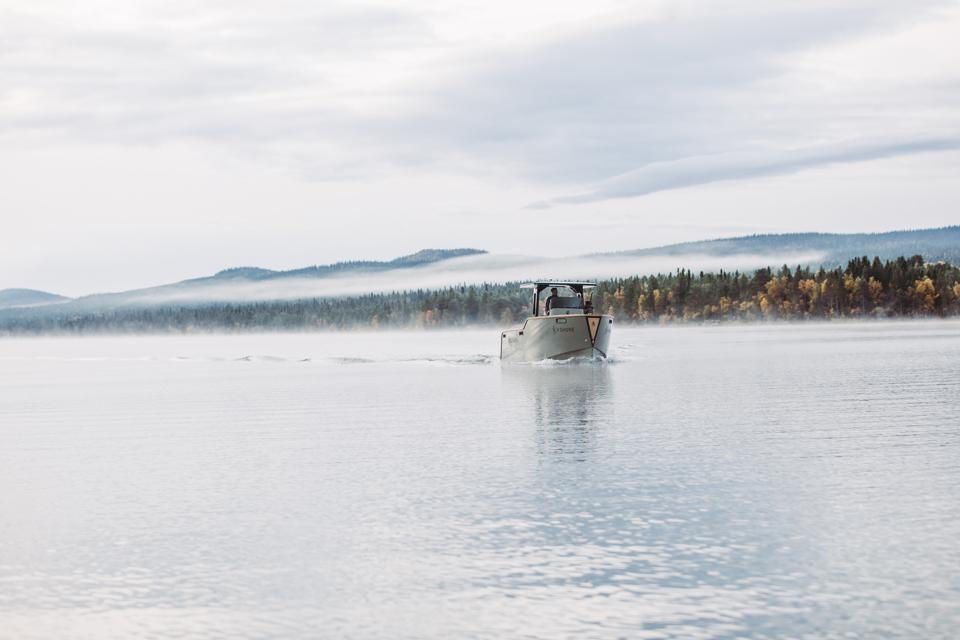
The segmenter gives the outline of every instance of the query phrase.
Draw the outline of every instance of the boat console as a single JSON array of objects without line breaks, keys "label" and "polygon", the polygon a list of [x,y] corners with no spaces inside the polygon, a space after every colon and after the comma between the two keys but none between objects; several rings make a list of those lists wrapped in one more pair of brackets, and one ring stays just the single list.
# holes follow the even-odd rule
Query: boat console
[{"label": "boat console", "polygon": [[578,297],[557,297],[551,303],[551,307],[549,311],[550,316],[559,315],[582,314],[584,307],[582,298]]}]

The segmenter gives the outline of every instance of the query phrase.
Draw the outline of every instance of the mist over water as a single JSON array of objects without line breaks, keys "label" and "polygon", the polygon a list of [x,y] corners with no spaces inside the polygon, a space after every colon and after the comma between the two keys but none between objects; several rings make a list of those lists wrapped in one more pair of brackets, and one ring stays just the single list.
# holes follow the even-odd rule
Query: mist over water
[{"label": "mist over water", "polygon": [[238,282],[234,281],[212,280],[183,287],[150,289],[128,294],[125,301],[144,304],[193,303],[208,301],[248,301],[360,295],[370,293],[432,289],[466,284],[497,283],[528,280],[532,278],[555,278],[577,280],[588,278],[607,278],[675,272],[679,267],[693,271],[748,270],[769,266],[806,264],[817,265],[823,258],[824,253],[812,251],[803,253],[777,254],[688,255],[664,256],[617,256],[541,257],[486,254],[454,258],[423,266],[376,272],[364,272],[324,277],[294,277]]},{"label": "mist over water", "polygon": [[0,637],[37,638],[584,637],[717,638],[746,637],[851,637],[952,638],[960,621],[960,590],[951,567],[960,566],[960,323],[933,321],[615,329],[610,362],[501,366],[497,330],[3,340],[0,350]]}]

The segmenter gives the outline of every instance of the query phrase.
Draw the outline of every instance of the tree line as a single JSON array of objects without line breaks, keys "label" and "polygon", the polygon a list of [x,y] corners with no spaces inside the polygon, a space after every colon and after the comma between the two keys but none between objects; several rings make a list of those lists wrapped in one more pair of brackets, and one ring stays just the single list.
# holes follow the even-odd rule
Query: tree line
[{"label": "tree line", "polygon": [[[854,318],[939,317],[960,316],[960,268],[945,262],[927,263],[918,255],[885,261],[863,257],[850,260],[845,268],[813,270],[804,266],[759,269],[751,273],[739,272],[695,273],[680,268],[674,273],[601,280],[593,294],[593,308],[626,323],[704,322]],[[134,306],[100,310],[80,310],[54,307],[0,311],[0,334],[162,332],[355,329],[364,328],[422,328],[485,325],[507,326],[521,321],[531,312],[531,291],[518,289],[518,283],[473,285],[336,298],[323,298],[247,303],[211,303],[195,305]]]},{"label": "tree line", "polygon": [[792,270],[786,265],[776,271],[770,268],[758,269],[751,274],[736,272],[698,273],[680,269],[675,274],[626,278],[599,283],[596,296],[604,310],[621,320],[644,322],[782,319],[792,320],[860,317],[889,317],[960,316],[960,268],[945,262],[926,263],[920,255],[909,258],[902,257],[884,262],[877,258],[854,258],[843,268],[813,270],[799,266]]}]

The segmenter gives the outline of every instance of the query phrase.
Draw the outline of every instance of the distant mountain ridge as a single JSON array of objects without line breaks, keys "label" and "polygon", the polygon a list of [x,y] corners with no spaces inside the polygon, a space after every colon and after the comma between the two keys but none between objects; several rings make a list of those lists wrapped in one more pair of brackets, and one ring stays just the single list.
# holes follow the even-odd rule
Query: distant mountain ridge
[{"label": "distant mountain ridge", "polygon": [[210,277],[193,279],[185,282],[193,282],[209,279],[233,279],[240,278],[252,280],[264,280],[291,277],[321,277],[348,272],[372,272],[420,266],[458,257],[486,254],[485,250],[469,248],[457,248],[453,249],[426,249],[386,261],[371,261],[367,260],[351,261],[344,261],[323,265],[316,265],[290,270],[278,271],[256,267],[240,267],[224,269]]},{"label": "distant mountain ridge", "polygon": [[865,256],[879,256],[883,261],[901,256],[921,255],[928,261],[940,261],[960,262],[960,225],[935,228],[874,233],[841,234],[835,233],[803,233],[765,234],[679,243],[670,245],[598,255],[647,256],[691,255],[729,255],[741,253],[764,254],[781,254],[794,252],[817,251],[824,253],[824,266],[840,266],[852,258]]},{"label": "distant mountain ridge", "polygon": [[57,294],[31,289],[15,288],[0,290],[0,308],[26,307],[63,302],[71,299]]},{"label": "distant mountain ridge", "polygon": [[858,234],[808,233],[765,234],[689,242],[635,250],[568,257],[505,256],[471,248],[429,249],[385,261],[357,260],[285,270],[246,266],[224,269],[212,275],[141,289],[88,295],[73,299],[28,289],[10,289],[0,292],[0,310],[5,314],[90,313],[130,306],[171,305],[193,306],[216,302],[242,304],[261,301],[340,297],[386,290],[433,289],[480,282],[506,283],[561,271],[577,277],[625,277],[673,271],[682,268],[708,271],[719,269],[731,271],[784,264],[829,268],[844,267],[851,258],[878,256],[882,260],[921,255],[928,262],[945,261],[960,265],[960,225],[941,228]]}]

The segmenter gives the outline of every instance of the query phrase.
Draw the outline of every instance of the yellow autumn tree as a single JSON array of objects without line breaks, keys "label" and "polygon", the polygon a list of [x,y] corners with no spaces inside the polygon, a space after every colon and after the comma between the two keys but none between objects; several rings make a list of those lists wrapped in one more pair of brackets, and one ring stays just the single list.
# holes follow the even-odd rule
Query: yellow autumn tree
[{"label": "yellow autumn tree", "polygon": [[844,289],[848,294],[852,294],[856,289],[856,280],[853,275],[848,273],[844,273],[843,278],[843,283]]},{"label": "yellow autumn tree", "polygon": [[877,306],[881,305],[883,301],[883,284],[871,276],[867,283],[869,295],[874,305]]},{"label": "yellow autumn tree", "polygon": [[934,283],[929,277],[925,277],[914,282],[914,286],[909,290],[918,310],[923,313],[930,313],[934,311],[937,297],[938,297]]},{"label": "yellow autumn tree", "polygon": [[773,278],[766,283],[765,286],[767,297],[772,299],[773,302],[778,302],[783,298],[786,288],[786,277],[781,278]]},{"label": "yellow autumn tree", "polygon": [[768,297],[764,294],[758,294],[759,307],[761,311],[764,315],[769,315],[769,311],[771,307]]},{"label": "yellow autumn tree", "polygon": [[727,315],[730,310],[732,306],[732,302],[731,298],[725,296],[721,296],[719,300],[719,310],[722,315]]},{"label": "yellow autumn tree", "polygon": [[650,316],[649,312],[646,308],[647,297],[645,294],[641,294],[638,296],[637,303],[638,317],[643,320],[648,320]]},{"label": "yellow autumn tree", "polygon": [[811,278],[812,279],[804,279],[799,281],[798,288],[800,292],[806,300],[806,311],[811,312],[815,312],[817,301],[819,297],[819,289],[816,280]]}]

